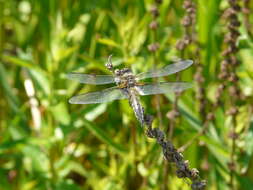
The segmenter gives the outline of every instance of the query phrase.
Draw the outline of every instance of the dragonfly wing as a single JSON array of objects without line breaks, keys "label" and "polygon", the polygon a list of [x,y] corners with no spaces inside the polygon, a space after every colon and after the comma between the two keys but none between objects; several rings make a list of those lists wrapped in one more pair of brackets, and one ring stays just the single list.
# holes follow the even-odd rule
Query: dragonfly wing
[{"label": "dragonfly wing", "polygon": [[69,101],[69,103],[74,104],[92,104],[108,102],[119,99],[124,99],[128,98],[127,94],[123,92],[123,89],[119,89],[118,87],[113,87],[101,91],[93,92],[85,94],[79,95],[72,97]]},{"label": "dragonfly wing", "polygon": [[180,92],[184,90],[192,87],[192,85],[191,83],[183,82],[166,82],[162,83],[158,83],[142,85],[139,85],[135,87],[139,94],[142,95],[146,95],[159,94],[175,92]]},{"label": "dragonfly wing", "polygon": [[95,84],[93,85],[102,84],[106,84],[113,83],[114,81],[114,76],[112,75],[97,75],[77,73],[69,73],[68,75],[67,73],[67,78],[73,80],[77,81],[81,83],[88,84]]},{"label": "dragonfly wing", "polygon": [[147,78],[161,77],[176,73],[187,68],[193,64],[193,61],[191,60],[183,60],[176,63],[168,65],[165,67],[160,69],[154,70],[147,72],[141,73],[137,75],[136,74],[137,80],[141,80]]}]

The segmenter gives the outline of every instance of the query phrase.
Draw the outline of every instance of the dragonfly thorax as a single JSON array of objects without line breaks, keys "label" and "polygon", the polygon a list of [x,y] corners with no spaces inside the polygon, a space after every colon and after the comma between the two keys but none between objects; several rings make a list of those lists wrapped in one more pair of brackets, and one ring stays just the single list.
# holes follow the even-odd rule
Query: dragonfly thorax
[{"label": "dragonfly thorax", "polygon": [[122,88],[132,87],[136,85],[136,81],[134,76],[131,70],[132,69],[126,68],[122,68],[124,69],[116,69],[114,72],[116,76],[115,79],[116,84]]}]

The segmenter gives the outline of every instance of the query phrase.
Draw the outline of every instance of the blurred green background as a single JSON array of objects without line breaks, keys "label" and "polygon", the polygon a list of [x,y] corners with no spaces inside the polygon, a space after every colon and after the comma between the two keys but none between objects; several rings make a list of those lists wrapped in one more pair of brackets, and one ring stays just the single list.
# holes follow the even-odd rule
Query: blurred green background
[{"label": "blurred green background", "polygon": [[[211,104],[215,102],[215,92],[220,82],[218,75],[222,58],[221,52],[224,48],[223,39],[227,32],[226,25],[227,20],[222,17],[223,10],[228,7],[228,0],[194,1],[196,9],[195,37],[199,43],[195,43],[186,48],[183,55],[175,46],[185,33],[181,22],[185,12],[182,0],[165,0],[159,5],[158,28],[155,34],[149,27],[152,17],[150,10],[154,4],[153,0],[44,0],[0,0],[0,155],[0,190],[38,190],[87,190],[113,190],[136,189],[149,190],[168,189],[173,190],[190,189],[189,181],[177,178],[174,165],[164,163],[161,149],[154,140],[146,137],[126,99],[105,104],[83,105],[69,105],[68,99],[77,94],[104,89],[112,85],[93,86],[80,84],[66,79],[66,73],[76,71],[85,73],[110,74],[104,66],[109,55],[113,54],[113,65],[120,67],[131,67],[135,73],[143,72],[156,67],[163,67],[178,58],[197,60],[203,67],[205,99]],[[199,169],[201,178],[208,180],[207,189],[216,190],[232,189],[228,183],[231,172],[228,166],[231,155],[231,140],[228,135],[231,127],[231,117],[225,113],[230,104],[230,92],[224,91],[221,104],[215,111],[215,120],[209,124],[207,132],[195,138],[193,142],[183,153],[184,159],[189,160],[190,167]],[[238,84],[246,98],[239,106],[239,112],[236,117],[237,123],[236,130],[240,136],[236,139],[236,150],[234,154],[236,162],[235,181],[235,189],[253,190],[253,125],[252,121],[253,69],[253,50],[252,37],[243,23],[245,14],[239,11],[238,16],[242,23],[239,29],[241,34],[237,43],[239,50],[237,54],[240,64],[236,70],[239,80]],[[200,103],[196,97],[197,89],[194,77],[196,65],[180,73],[180,80],[193,82],[194,88],[184,92],[179,99],[180,116],[177,120],[172,140],[177,149],[189,142],[204,128],[199,109]],[[169,130],[170,120],[166,114],[173,108],[174,94],[165,95],[153,96],[142,97],[142,103],[147,113],[155,117],[153,127],[159,127],[165,132]],[[156,41],[161,46],[155,54],[148,51],[148,45]],[[165,81],[176,81],[176,75],[161,79]],[[206,106],[205,111],[210,111],[213,106]],[[249,13],[249,20],[252,21],[253,13]],[[194,53],[198,47],[199,54]]]}]

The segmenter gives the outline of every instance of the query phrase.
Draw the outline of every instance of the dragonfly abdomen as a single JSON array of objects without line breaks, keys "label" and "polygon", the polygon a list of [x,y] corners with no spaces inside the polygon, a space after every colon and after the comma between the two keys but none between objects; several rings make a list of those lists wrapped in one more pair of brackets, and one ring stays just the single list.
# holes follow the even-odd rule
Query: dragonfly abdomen
[{"label": "dragonfly abdomen", "polygon": [[135,90],[134,88],[130,88],[129,91],[129,102],[134,111],[136,117],[141,124],[142,126],[144,123],[144,110],[140,103],[140,99],[138,95],[137,95]]}]

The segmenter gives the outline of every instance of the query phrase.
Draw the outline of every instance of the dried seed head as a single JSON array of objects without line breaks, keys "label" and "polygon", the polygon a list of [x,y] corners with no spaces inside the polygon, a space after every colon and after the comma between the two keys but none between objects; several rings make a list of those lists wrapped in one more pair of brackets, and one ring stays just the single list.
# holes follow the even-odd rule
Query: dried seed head
[{"label": "dried seed head", "polygon": [[179,51],[183,50],[186,46],[186,45],[183,40],[179,40],[176,45],[176,47]]},{"label": "dried seed head", "polygon": [[236,12],[237,12],[241,11],[241,7],[237,4],[235,4],[232,6],[235,11]]},{"label": "dried seed head", "polygon": [[228,162],[228,164],[227,164],[229,169],[232,171],[235,171],[236,169],[236,163],[231,161],[232,162]]},{"label": "dried seed head", "polygon": [[204,78],[201,73],[197,71],[195,75],[194,74],[194,78],[197,82],[202,83],[204,82]]},{"label": "dried seed head", "polygon": [[164,133],[162,131],[158,130],[157,132],[157,136],[156,137],[159,143],[160,142],[164,140]]},{"label": "dried seed head", "polygon": [[[221,99],[219,98],[217,99],[216,100],[216,101],[213,106],[214,109],[221,105]],[[208,121],[208,120],[207,119],[207,121]]]},{"label": "dried seed head", "polygon": [[149,24],[149,28],[153,30],[154,30],[158,28],[158,22],[154,20],[155,21],[153,21]]},{"label": "dried seed head", "polygon": [[236,73],[230,73],[230,75],[228,79],[229,81],[234,83],[238,81],[240,79],[234,74]]},{"label": "dried seed head", "polygon": [[187,15],[183,18],[182,23],[182,24],[184,27],[188,27],[191,26],[192,22],[191,17],[188,15]]},{"label": "dried seed head", "polygon": [[186,35],[182,38],[184,39],[179,40],[176,45],[176,48],[180,51],[184,49],[185,49],[185,47],[191,43],[191,37],[187,35]]},{"label": "dried seed head", "polygon": [[238,133],[234,132],[235,131],[230,131],[228,135],[228,137],[235,140],[238,139],[239,136]]},{"label": "dried seed head", "polygon": [[153,116],[146,114],[144,117],[144,121],[147,126],[150,127],[152,126],[153,118],[154,120]]},{"label": "dried seed head", "polygon": [[222,56],[227,57],[230,53],[228,49],[224,49],[226,50],[222,51]]},{"label": "dried seed head", "polygon": [[189,45],[191,42],[192,41],[191,36],[187,35],[185,35],[183,39],[185,42],[185,44]]},{"label": "dried seed head", "polygon": [[249,13],[250,15],[250,9],[247,7],[243,7],[242,10],[243,13],[248,15]]},{"label": "dried seed head", "polygon": [[238,89],[236,85],[233,85],[229,87],[229,92],[231,96],[235,97],[240,95],[240,92],[239,87]]},{"label": "dried seed head", "polygon": [[222,61],[221,64],[221,71],[223,72],[227,71],[229,63],[228,64],[228,59],[227,61],[226,59]]},{"label": "dried seed head", "polygon": [[232,37],[237,39],[238,37],[239,35],[240,37],[240,32],[238,30],[234,30],[232,34],[231,32]]},{"label": "dried seed head", "polygon": [[224,71],[222,72],[218,75],[218,77],[221,81],[222,80],[226,79],[228,75],[228,73]]},{"label": "dried seed head", "polygon": [[236,26],[234,27],[239,27],[241,24],[239,20],[237,19],[232,19],[231,21],[231,25]]},{"label": "dried seed head", "polygon": [[155,2],[158,4],[160,4],[164,1],[162,0],[155,0]]},{"label": "dried seed head", "polygon": [[227,18],[236,18],[236,14],[237,14],[236,10],[230,7],[231,8],[229,8],[225,11],[225,15],[223,15]]},{"label": "dried seed head", "polygon": [[157,6],[156,5],[152,5],[150,9],[151,14],[155,17],[158,17],[159,15],[159,11]]},{"label": "dried seed head", "polygon": [[202,181],[194,181],[191,186],[192,190],[204,190],[204,189],[206,186],[207,182],[204,180],[200,180]]},{"label": "dried seed head", "polygon": [[221,95],[222,95],[222,91],[217,90],[215,96],[216,101],[217,100],[220,99]]},{"label": "dried seed head", "polygon": [[218,91],[222,91],[221,92],[225,89],[225,85],[224,84],[220,84],[218,87]]},{"label": "dried seed head", "polygon": [[195,180],[199,177],[199,171],[195,168],[194,167],[191,171],[191,177],[194,181]]},{"label": "dried seed head", "polygon": [[233,115],[233,116],[237,114],[238,113],[238,109],[235,107],[230,108],[227,112],[228,115]]},{"label": "dried seed head", "polygon": [[191,8],[193,4],[192,3],[190,0],[185,0],[183,4],[183,8],[186,9]]},{"label": "dried seed head", "polygon": [[[197,66],[197,72],[202,73],[203,71],[203,65],[199,63],[195,65]],[[199,55],[198,54],[198,56],[199,56]]]},{"label": "dried seed head", "polygon": [[232,33],[229,33],[225,35],[225,37],[224,42],[227,43],[232,43],[236,42],[236,38],[233,38]]},{"label": "dried seed head", "polygon": [[217,91],[216,92],[215,97],[217,100],[220,99],[221,96],[224,90],[225,86],[224,84],[220,84],[218,87]]},{"label": "dried seed head", "polygon": [[196,11],[194,7],[188,7],[190,8],[186,9],[186,12],[189,13],[194,13],[194,14],[190,14],[191,18],[192,16],[195,17],[195,14]]},{"label": "dried seed head", "polygon": [[172,110],[166,114],[167,118],[172,119],[170,120],[177,118],[179,116],[179,112],[176,110],[174,109]]},{"label": "dried seed head", "polygon": [[160,46],[159,43],[155,43],[148,45],[148,49],[150,52],[154,52],[158,50]]},{"label": "dried seed head", "polygon": [[185,166],[183,167],[188,168],[189,166],[189,160],[185,160],[184,163]]},{"label": "dried seed head", "polygon": [[234,66],[236,66],[240,64],[240,61],[239,60],[235,58],[235,60],[234,60],[230,63]]},{"label": "dried seed head", "polygon": [[207,118],[208,121],[210,121],[214,120],[214,114],[212,113],[208,113]]},{"label": "dried seed head", "polygon": [[202,113],[202,115],[206,115],[205,114],[206,100],[199,100],[201,101],[200,106],[200,113]]},{"label": "dried seed head", "polygon": [[8,173],[8,178],[9,182],[13,182],[17,176],[18,172],[15,170],[10,170]]},{"label": "dried seed head", "polygon": [[176,174],[178,178],[182,178],[187,177],[185,173],[183,171],[179,170],[178,171],[177,169]]},{"label": "dried seed head", "polygon": [[243,101],[247,100],[246,99],[246,96],[241,92],[240,93],[239,99]]}]

